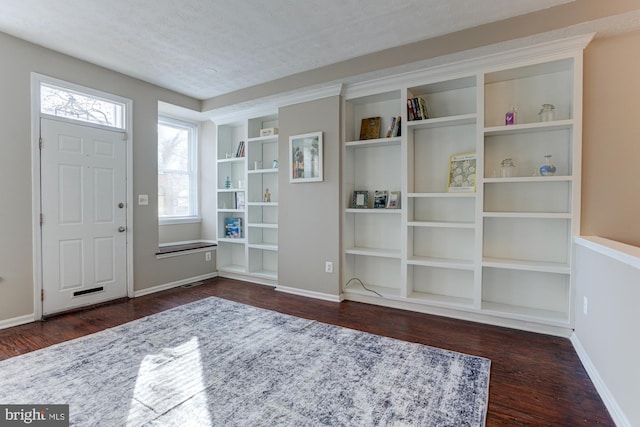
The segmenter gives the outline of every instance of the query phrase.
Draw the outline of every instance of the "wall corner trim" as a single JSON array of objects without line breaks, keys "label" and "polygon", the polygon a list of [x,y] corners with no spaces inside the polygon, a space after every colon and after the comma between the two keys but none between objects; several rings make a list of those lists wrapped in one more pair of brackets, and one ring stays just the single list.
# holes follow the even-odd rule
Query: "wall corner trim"
[{"label": "wall corner trim", "polygon": [[577,354],[594,385],[598,393],[602,399],[616,425],[620,427],[631,427],[632,425],[618,404],[598,372],[576,334],[574,333],[570,336],[570,340]]}]

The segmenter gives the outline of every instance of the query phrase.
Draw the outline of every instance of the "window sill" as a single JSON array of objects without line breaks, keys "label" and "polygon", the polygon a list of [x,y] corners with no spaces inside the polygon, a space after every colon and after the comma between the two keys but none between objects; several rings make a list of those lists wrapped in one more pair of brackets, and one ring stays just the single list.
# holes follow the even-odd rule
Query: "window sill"
[{"label": "window sill", "polygon": [[190,242],[181,242],[160,244],[156,255],[156,259],[166,258],[184,255],[201,252],[215,251],[217,247],[217,242],[213,241],[194,241]]},{"label": "window sill", "polygon": [[193,223],[202,223],[202,217],[166,217],[162,218],[159,218],[159,226],[168,225],[184,224]]}]

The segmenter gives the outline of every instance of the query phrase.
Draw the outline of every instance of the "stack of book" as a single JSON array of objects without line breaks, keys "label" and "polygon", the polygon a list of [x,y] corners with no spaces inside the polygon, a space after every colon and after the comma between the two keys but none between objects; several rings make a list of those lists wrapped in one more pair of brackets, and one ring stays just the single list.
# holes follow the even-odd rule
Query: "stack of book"
[{"label": "stack of book", "polygon": [[408,121],[420,120],[424,120],[429,118],[427,107],[425,102],[421,97],[416,97],[407,99]]},{"label": "stack of book", "polygon": [[390,124],[387,130],[386,135],[387,138],[401,136],[401,116],[396,117],[392,117],[390,121]]}]

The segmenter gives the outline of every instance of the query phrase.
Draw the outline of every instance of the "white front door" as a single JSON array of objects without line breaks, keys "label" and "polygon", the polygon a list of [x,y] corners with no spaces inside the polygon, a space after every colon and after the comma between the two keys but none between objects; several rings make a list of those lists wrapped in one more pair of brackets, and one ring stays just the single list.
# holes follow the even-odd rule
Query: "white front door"
[{"label": "white front door", "polygon": [[41,171],[43,315],[127,296],[126,176],[126,140],[125,133],[49,119],[41,119]]}]

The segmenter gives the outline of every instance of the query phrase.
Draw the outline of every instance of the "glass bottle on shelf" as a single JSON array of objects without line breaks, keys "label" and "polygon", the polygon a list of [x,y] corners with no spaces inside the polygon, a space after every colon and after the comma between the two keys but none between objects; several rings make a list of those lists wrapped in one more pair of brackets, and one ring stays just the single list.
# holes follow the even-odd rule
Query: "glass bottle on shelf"
[{"label": "glass bottle on shelf", "polygon": [[507,158],[501,161],[501,177],[504,178],[509,178],[514,176],[515,165],[513,162],[512,158]]},{"label": "glass bottle on shelf", "polygon": [[554,105],[550,104],[544,104],[543,103],[542,108],[538,114],[541,122],[546,122],[553,121],[555,118],[554,109],[555,109]]},{"label": "glass bottle on shelf", "polygon": [[505,117],[505,125],[513,125],[517,123],[517,106],[511,105],[509,111],[506,112]]},{"label": "glass bottle on shelf", "polygon": [[225,180],[225,188],[230,190],[232,182],[230,176],[227,176]]},{"label": "glass bottle on shelf", "polygon": [[540,166],[540,175],[545,176],[551,176],[555,175],[556,171],[556,166],[552,163],[551,159],[552,155],[545,155],[545,163]]}]

